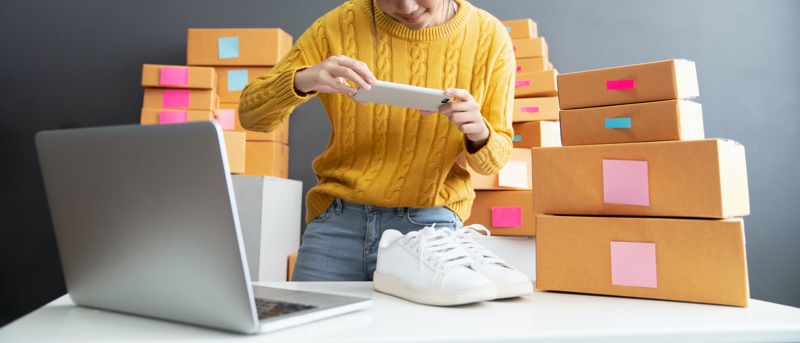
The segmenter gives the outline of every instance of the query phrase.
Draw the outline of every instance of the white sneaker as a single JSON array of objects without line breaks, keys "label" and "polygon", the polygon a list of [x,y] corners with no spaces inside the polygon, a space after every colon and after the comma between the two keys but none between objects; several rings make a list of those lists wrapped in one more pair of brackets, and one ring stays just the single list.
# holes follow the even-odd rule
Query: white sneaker
[{"label": "white sneaker", "polygon": [[485,231],[488,237],[491,235],[490,231],[482,225],[478,224],[465,226],[457,230],[450,232],[450,237],[467,251],[474,262],[472,268],[478,271],[489,279],[495,284],[497,292],[497,299],[516,297],[533,293],[533,283],[526,275],[510,265],[505,261],[497,256],[488,249],[474,241],[474,237],[483,236],[477,231]]},{"label": "white sneaker", "polygon": [[386,230],[380,239],[376,270],[373,278],[374,290],[422,304],[441,306],[459,305],[495,299],[496,293],[494,284],[480,273],[471,268],[472,260],[466,251],[452,240],[447,231],[438,231],[431,227],[425,228],[405,235],[395,230]]}]

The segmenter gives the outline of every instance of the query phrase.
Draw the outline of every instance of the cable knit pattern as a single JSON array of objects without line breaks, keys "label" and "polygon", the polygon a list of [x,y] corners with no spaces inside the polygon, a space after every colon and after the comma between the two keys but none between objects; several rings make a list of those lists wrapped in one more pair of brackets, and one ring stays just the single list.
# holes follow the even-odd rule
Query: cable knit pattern
[{"label": "cable knit pattern", "polygon": [[[465,221],[469,216],[474,195],[467,171],[456,162],[460,155],[477,172],[484,174],[496,173],[507,161],[511,148],[514,69],[512,44],[501,23],[488,13],[473,6],[465,0],[458,0],[458,12],[447,22],[436,27],[413,31],[370,5],[372,0],[352,0],[344,3],[318,20],[298,38],[292,50],[268,73],[248,83],[240,100],[239,114],[242,125],[249,130],[269,131],[277,127],[296,107],[315,96],[321,100],[333,128],[328,147],[312,163],[319,183],[308,192],[306,220],[310,221],[324,211],[335,197],[355,202],[387,207],[419,207],[448,206]],[[376,104],[358,105],[348,97],[338,94],[298,94],[294,88],[294,73],[323,61],[333,55],[345,55],[366,63],[378,79],[440,89],[451,87],[468,89],[479,104],[490,134],[487,144],[477,152],[466,153],[466,138],[444,116],[437,114],[423,116],[416,110]],[[379,33],[377,41],[373,35],[373,12]]]}]

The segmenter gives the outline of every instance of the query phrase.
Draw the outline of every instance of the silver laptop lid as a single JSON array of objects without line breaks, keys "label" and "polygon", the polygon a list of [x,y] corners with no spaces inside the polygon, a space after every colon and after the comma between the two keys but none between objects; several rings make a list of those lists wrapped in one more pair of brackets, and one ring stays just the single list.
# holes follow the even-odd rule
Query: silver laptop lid
[{"label": "silver laptop lid", "polygon": [[136,125],[45,131],[35,135],[38,153],[68,292],[76,304],[243,332],[255,332],[258,327],[238,219],[221,129],[213,121],[183,124],[142,126]]}]

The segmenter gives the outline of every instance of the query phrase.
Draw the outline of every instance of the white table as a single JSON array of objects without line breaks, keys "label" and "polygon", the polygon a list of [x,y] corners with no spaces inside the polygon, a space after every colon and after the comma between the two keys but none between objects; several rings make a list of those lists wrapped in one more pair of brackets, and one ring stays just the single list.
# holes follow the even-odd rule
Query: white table
[{"label": "white table", "polygon": [[66,295],[0,329],[0,342],[193,342],[197,341],[220,342],[262,341],[267,342],[574,342],[582,341],[635,342],[667,341],[684,342],[733,342],[800,341],[800,309],[752,299],[748,308],[611,297],[541,292],[517,299],[487,302],[451,308],[424,306],[382,294],[373,292],[371,282],[323,283],[296,283],[270,282],[263,285],[374,297],[374,305],[368,309],[264,335],[247,336],[75,306]]}]

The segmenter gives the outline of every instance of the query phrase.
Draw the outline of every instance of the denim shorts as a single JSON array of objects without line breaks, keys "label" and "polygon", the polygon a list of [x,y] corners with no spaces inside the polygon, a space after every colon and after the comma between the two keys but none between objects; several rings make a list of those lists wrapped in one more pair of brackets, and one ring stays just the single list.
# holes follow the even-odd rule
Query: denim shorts
[{"label": "denim shorts", "polygon": [[394,229],[405,234],[435,224],[437,228],[444,227],[455,229],[460,228],[463,224],[457,215],[446,207],[426,208],[409,208],[405,207],[389,208],[353,203],[336,198],[324,212],[308,224],[302,237],[302,243],[299,249],[292,276],[292,281],[371,281],[376,267],[378,243],[383,232],[389,229]]}]

